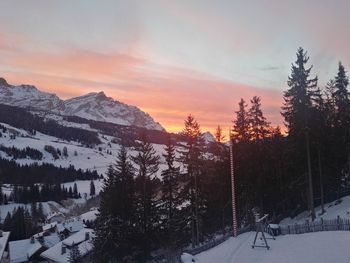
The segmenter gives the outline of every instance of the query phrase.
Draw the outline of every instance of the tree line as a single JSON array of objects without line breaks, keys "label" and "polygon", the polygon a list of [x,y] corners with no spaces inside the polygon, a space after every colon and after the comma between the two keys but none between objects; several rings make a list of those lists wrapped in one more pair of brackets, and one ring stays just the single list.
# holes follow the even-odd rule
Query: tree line
[{"label": "tree line", "polygon": [[[136,155],[130,155],[123,146],[117,156],[116,162],[109,167],[101,194],[100,213],[95,223],[96,238],[94,242],[95,250],[95,261],[100,262],[116,262],[130,258],[144,262],[150,258],[150,252],[160,247],[166,250],[169,257],[185,244],[189,242],[196,246],[211,233],[227,225],[229,219],[230,209],[225,209],[231,195],[228,186],[230,179],[227,172],[228,168],[227,151],[226,147],[220,143],[216,144],[215,155],[209,158],[204,157],[205,148],[199,123],[190,114],[185,122],[183,135],[186,140],[183,148],[176,147],[173,138],[169,135],[164,154],[159,157],[145,134],[142,136],[134,148]],[[158,171],[161,157],[166,164],[166,170]],[[217,135],[219,140],[223,139],[221,131]],[[157,177],[161,171],[162,181]]]},{"label": "tree line", "polygon": [[21,108],[12,106],[0,104],[0,122],[8,124],[19,129],[23,129],[35,135],[36,131],[69,141],[76,141],[88,146],[96,145],[101,143],[99,138],[97,132],[82,129],[73,127],[66,127],[59,124],[53,120],[44,120],[44,118],[38,116],[33,114],[26,110]]},{"label": "tree line", "polygon": [[46,163],[40,164],[35,163],[33,164],[20,165],[13,160],[9,160],[0,158],[0,182],[5,183],[19,185],[25,185],[23,186],[39,183],[57,184],[66,182],[70,182],[78,180],[91,180],[100,178],[100,175],[95,171],[76,169],[72,165],[66,168],[62,167],[55,167],[54,165]]},{"label": "tree line", "polygon": [[42,203],[37,204],[31,202],[30,209],[20,206],[13,209],[12,213],[8,212],[2,224],[3,231],[10,231],[11,233],[9,240],[11,241],[16,240],[20,240],[32,237],[35,234],[41,231],[41,227],[40,223],[45,223],[45,217]]},{"label": "tree line", "polygon": [[241,220],[245,217],[253,206],[258,206],[263,212],[272,214],[276,219],[281,219],[286,216],[294,216],[301,211],[308,210],[311,218],[315,218],[315,205],[321,205],[321,214],[325,211],[324,203],[340,198],[343,193],[349,193],[350,151],[349,137],[350,119],[350,101],[348,89],[349,80],[344,67],[340,61],[338,65],[338,70],[325,87],[319,87],[317,76],[312,76],[312,66],[308,66],[309,57],[303,49],[299,47],[296,61],[292,65],[291,72],[287,82],[288,88],[283,94],[284,101],[281,111],[286,127],[286,134],[282,134],[279,128],[271,128],[262,113],[254,110],[258,104],[256,98],[251,101],[252,107],[247,111],[244,99],[240,102],[234,123],[232,138],[235,152],[240,210]]},{"label": "tree line", "polygon": [[17,159],[22,159],[29,158],[33,160],[41,160],[43,156],[42,152],[41,152],[38,150],[27,146],[26,148],[22,149],[17,148],[13,146],[11,147],[7,147],[3,145],[0,145],[0,151],[2,151],[6,153],[9,156],[16,160]]},{"label": "tree line", "polygon": [[[312,76],[312,66],[308,66],[309,57],[301,47],[297,52],[297,60],[292,64],[291,73],[287,80],[288,89],[283,93],[284,102],[280,110],[285,122],[286,130],[272,126],[263,114],[261,100],[257,95],[250,99],[250,107],[242,98],[233,117],[233,126],[229,140],[232,144],[237,195],[236,199],[239,228],[253,222],[251,210],[257,206],[262,213],[269,213],[274,221],[296,214],[307,209],[311,217],[315,217],[314,206],[320,204],[325,211],[324,203],[341,197],[344,190],[349,189],[350,161],[350,101],[348,89],[349,80],[343,65],[339,62],[338,71],[325,87],[319,87],[317,76]],[[184,143],[183,147],[175,147],[173,139],[169,138],[162,158],[167,167],[162,173],[162,181],[157,177],[160,159],[145,135],[141,138],[134,148],[138,154],[130,156],[125,148],[121,149],[114,164],[110,166],[101,194],[100,213],[95,224],[96,236],[94,241],[96,262],[118,262],[131,259],[143,262],[150,258],[151,251],[161,248],[169,255],[190,243],[195,246],[212,234],[230,225],[232,219],[229,153],[219,125],[215,134],[217,142],[211,148],[211,155],[204,146],[200,126],[193,116],[189,115],[185,121],[185,126],[182,134]]]}]

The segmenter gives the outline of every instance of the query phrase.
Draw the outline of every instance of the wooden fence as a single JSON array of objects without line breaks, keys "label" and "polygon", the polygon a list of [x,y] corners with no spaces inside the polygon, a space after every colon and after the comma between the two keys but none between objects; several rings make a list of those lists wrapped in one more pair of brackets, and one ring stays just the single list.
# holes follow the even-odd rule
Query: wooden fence
[{"label": "wooden fence", "polygon": [[282,235],[291,234],[300,234],[313,232],[328,231],[350,231],[350,219],[345,219],[338,217],[334,219],[323,219],[317,220],[313,222],[306,221],[306,222],[302,224],[284,225],[280,225],[280,230]]},{"label": "wooden fence", "polygon": [[[230,229],[220,236],[218,238],[217,236],[201,244],[197,247],[189,249],[186,249],[182,252],[190,253],[188,254],[194,255],[198,254],[202,252],[212,248],[222,243],[231,237],[232,237],[233,230],[231,229]],[[239,235],[247,232],[252,231],[252,227],[250,225],[243,228],[242,228],[237,231],[237,235]]]}]

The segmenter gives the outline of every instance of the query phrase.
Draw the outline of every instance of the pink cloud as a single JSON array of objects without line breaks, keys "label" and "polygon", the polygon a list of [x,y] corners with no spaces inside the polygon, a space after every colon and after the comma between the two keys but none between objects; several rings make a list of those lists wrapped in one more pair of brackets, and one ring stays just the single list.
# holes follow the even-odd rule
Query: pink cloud
[{"label": "pink cloud", "polygon": [[88,92],[103,90],[110,96],[123,102],[138,106],[147,112],[168,129],[172,131],[178,131],[182,129],[183,121],[188,114],[192,113],[199,121],[203,129],[213,131],[218,124],[227,127],[231,124],[239,99],[244,98],[248,101],[252,96],[257,95],[262,97],[264,109],[268,108],[267,116],[273,124],[281,124],[281,119],[278,112],[282,102],[282,93],[278,91],[257,88],[214,78],[205,74],[179,68],[156,65],[144,59],[122,54],[103,54],[78,50],[74,50],[61,54],[32,53],[25,56],[15,56],[7,61],[16,71],[6,70],[4,77],[8,78],[10,83],[26,83],[33,84],[46,91],[56,93],[65,98],[81,95]]}]

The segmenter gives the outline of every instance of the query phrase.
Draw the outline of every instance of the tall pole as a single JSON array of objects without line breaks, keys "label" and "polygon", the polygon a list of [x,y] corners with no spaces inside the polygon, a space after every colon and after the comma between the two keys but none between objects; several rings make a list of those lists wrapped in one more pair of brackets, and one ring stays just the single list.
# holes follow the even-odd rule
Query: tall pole
[{"label": "tall pole", "polygon": [[233,236],[236,237],[237,235],[237,228],[236,209],[235,190],[235,176],[234,171],[233,152],[233,144],[231,136],[231,128],[229,132],[230,148],[230,161],[231,179],[231,191],[232,197],[231,195],[232,201],[232,220],[233,232]]},{"label": "tall pole", "polygon": [[315,215],[314,201],[313,190],[312,174],[311,165],[310,148],[309,135],[309,131],[307,126],[305,130],[306,148],[307,156],[308,174],[309,193],[309,197],[310,207],[309,207],[311,215],[312,221],[314,221],[316,216]]}]

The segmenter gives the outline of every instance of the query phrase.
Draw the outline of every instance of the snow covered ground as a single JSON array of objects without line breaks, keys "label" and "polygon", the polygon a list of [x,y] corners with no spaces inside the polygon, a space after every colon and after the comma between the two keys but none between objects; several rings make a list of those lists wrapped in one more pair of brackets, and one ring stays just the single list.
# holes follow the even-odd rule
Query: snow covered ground
[{"label": "snow covered ground", "polygon": [[253,242],[255,233],[251,232],[243,234],[235,238],[231,238],[223,243],[207,251],[201,253],[195,256],[195,262],[202,263],[252,263],[256,262],[263,263],[327,263],[335,262],[340,263],[346,263],[350,262],[350,251],[349,247],[350,241],[350,232],[346,231],[339,231],[335,232],[320,232],[296,235],[290,235],[278,236],[276,240],[268,240],[270,247],[270,251],[263,248],[251,248]]},{"label": "snow covered ground", "polygon": [[[340,203],[337,201],[332,202],[325,204],[324,209],[325,207],[325,212],[322,216],[321,213],[321,207],[319,206],[315,208],[316,216],[316,220],[320,220],[320,218],[327,219],[336,219],[338,215],[339,217],[345,219],[350,219],[350,195],[342,198]],[[311,222],[311,217],[309,216],[307,211],[306,211],[302,213],[293,218],[287,218],[283,219],[280,223],[282,225],[289,225],[297,223],[304,223],[307,219]]]},{"label": "snow covered ground", "polygon": [[[35,135],[31,135],[26,131],[22,129],[18,129],[4,123],[0,123],[2,125],[19,134],[15,139],[11,139],[9,132],[5,133],[0,138],[0,144],[9,147],[13,146],[20,149],[24,149],[28,146],[43,152],[43,159],[39,161],[27,158],[25,159],[17,159],[16,162],[21,164],[42,163],[50,163],[56,166],[68,167],[72,164],[76,169],[91,170],[95,170],[100,174],[105,174],[109,165],[115,162],[117,154],[119,151],[121,146],[119,144],[113,143],[113,137],[107,135],[99,136],[102,143],[93,148],[85,147],[76,142],[70,142],[37,132]],[[44,150],[45,145],[50,145],[57,149],[63,150],[63,147],[67,147],[68,157],[59,156],[61,157],[56,160],[52,157],[52,155]],[[165,161],[162,156],[165,152],[165,146],[158,144],[152,144],[157,153],[161,158],[160,168],[157,176],[159,176],[162,170],[166,169]],[[13,159],[5,153],[0,150],[0,157],[9,159]],[[136,155],[136,152],[129,148],[129,155]],[[107,151],[112,153],[108,155]],[[177,158],[179,155],[177,152]]]}]

